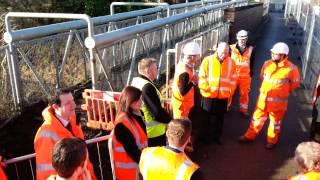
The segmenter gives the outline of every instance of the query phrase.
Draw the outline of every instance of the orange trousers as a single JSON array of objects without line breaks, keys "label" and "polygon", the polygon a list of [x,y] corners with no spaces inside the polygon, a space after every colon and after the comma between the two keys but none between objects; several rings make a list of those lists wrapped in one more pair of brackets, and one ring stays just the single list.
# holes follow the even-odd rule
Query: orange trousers
[{"label": "orange trousers", "polygon": [[237,87],[239,87],[239,96],[240,96],[239,100],[240,108],[240,112],[247,112],[248,110],[249,99],[249,95],[251,83],[251,77],[244,77],[246,78],[241,77],[236,80],[236,84],[235,85],[233,89],[232,87],[232,91],[231,94],[232,94],[228,100],[228,106],[230,106],[232,102],[232,98]]},{"label": "orange trousers", "polygon": [[267,142],[272,144],[276,144],[278,142],[278,138],[280,133],[281,123],[285,113],[285,111],[271,112],[267,112],[264,110],[257,108],[256,108],[255,112],[254,112],[252,120],[250,125],[244,136],[249,139],[254,140],[260,131],[262,129],[265,122],[268,118],[268,116],[270,120],[268,129],[267,138]]}]

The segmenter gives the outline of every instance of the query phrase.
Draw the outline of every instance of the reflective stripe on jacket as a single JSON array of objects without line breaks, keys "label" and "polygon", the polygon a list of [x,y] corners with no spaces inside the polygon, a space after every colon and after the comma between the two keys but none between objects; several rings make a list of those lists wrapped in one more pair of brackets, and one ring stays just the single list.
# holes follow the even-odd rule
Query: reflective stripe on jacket
[{"label": "reflective stripe on jacket", "polygon": [[261,109],[265,109],[269,112],[274,111],[285,111],[287,108],[288,98],[292,91],[298,87],[300,82],[300,75],[297,67],[286,58],[277,64],[271,60],[266,61],[263,66],[261,70],[262,83],[260,89],[260,94],[258,100],[257,106]]},{"label": "reflective stripe on jacket", "polygon": [[230,45],[231,51],[231,59],[235,61],[236,67],[237,76],[240,77],[250,77],[250,59],[252,54],[253,48],[252,46],[247,47],[242,55],[236,46],[236,44],[232,44],[234,45]]},{"label": "reflective stripe on jacket", "polygon": [[[166,125],[157,121],[155,121],[153,115],[150,113],[145,104],[142,104],[141,110],[142,110],[144,114],[144,118],[146,123],[146,127],[148,138],[151,138],[160,136],[166,133],[165,132]],[[147,84],[149,83],[150,84],[154,87],[160,100],[161,103],[162,101],[162,97],[160,91],[156,88],[154,84],[140,77],[137,77],[133,78],[131,85],[141,90],[142,92],[143,87]]]},{"label": "reflective stripe on jacket", "polygon": [[320,75],[319,75],[317,83],[314,90],[313,99],[313,103],[312,101],[313,105],[316,101],[316,99],[318,95],[318,88],[320,84]]},{"label": "reflective stripe on jacket", "polygon": [[[75,115],[71,115],[69,124],[71,122],[72,133],[65,128],[61,123],[55,116],[54,110],[50,105],[41,113],[45,121],[44,122],[37,132],[34,141],[34,147],[36,155],[36,168],[37,180],[44,180],[51,175],[56,173],[52,165],[52,161],[51,159],[53,147],[57,141],[66,138],[76,137],[84,139],[84,136],[80,126],[76,124],[76,119]],[[92,164],[88,161],[88,169],[91,173],[92,179],[96,179],[94,173]]]},{"label": "reflective stripe on jacket", "polygon": [[319,180],[320,178],[320,172],[307,172],[307,173],[300,175],[295,176],[287,179],[291,180]]},{"label": "reflective stripe on jacket", "polygon": [[[176,67],[174,79],[172,87],[172,100],[171,102],[173,107],[180,107],[182,104],[190,109],[194,104],[194,90],[193,86],[184,96],[181,95],[180,90],[181,84],[180,86],[179,76],[184,73],[188,73],[189,80],[188,84],[189,83],[192,81],[193,76],[193,72],[191,68],[186,67],[186,66],[183,62],[179,62],[177,66]],[[175,110],[174,108],[173,111]]]},{"label": "reflective stripe on jacket", "polygon": [[214,54],[214,55],[206,57],[202,62],[200,67],[199,74],[199,86],[201,95],[208,98],[214,98],[223,99],[228,98],[231,96],[231,92],[233,85],[234,87],[236,76],[235,67],[235,63],[228,57],[225,58],[221,64],[219,60],[218,59],[217,54]]},{"label": "reflective stripe on jacket", "polygon": [[[112,151],[114,163],[114,169],[117,180],[138,179],[139,175],[139,168],[137,163],[130,158],[126,152],[123,146],[117,139],[115,136],[115,133],[112,133]],[[136,143],[138,147],[141,151],[146,147],[148,146],[147,137],[144,131],[140,126],[138,122],[133,118],[129,118],[126,113],[121,113],[117,118],[115,126],[120,123],[124,125],[131,133],[135,139]]]},{"label": "reflective stripe on jacket", "polygon": [[144,180],[189,180],[194,172],[200,167],[190,160],[185,153],[181,152],[182,153],[177,153],[164,147],[151,147],[143,150],[140,161],[139,166]]}]

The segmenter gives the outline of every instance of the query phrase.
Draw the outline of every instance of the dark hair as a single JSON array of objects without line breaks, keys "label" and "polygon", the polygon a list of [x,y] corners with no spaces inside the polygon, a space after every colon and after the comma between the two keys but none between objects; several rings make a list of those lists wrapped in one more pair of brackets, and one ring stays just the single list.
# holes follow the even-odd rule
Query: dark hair
[{"label": "dark hair", "polygon": [[133,111],[130,106],[132,103],[140,99],[142,92],[137,88],[132,86],[128,86],[124,88],[121,94],[120,99],[118,105],[117,111],[117,115],[118,115],[122,112],[124,112],[128,114],[129,116],[132,115]]},{"label": "dark hair", "polygon": [[191,134],[192,128],[192,124],[190,120],[188,119],[175,119],[171,121],[170,121],[167,128],[166,135],[169,142],[174,145],[179,147],[181,146],[187,141]]},{"label": "dark hair", "polygon": [[52,156],[52,164],[55,169],[60,177],[67,178],[71,177],[76,169],[80,166],[83,165],[87,157],[87,148],[86,144],[82,139],[78,138],[64,138],[56,143],[53,149]]},{"label": "dark hair", "polygon": [[72,90],[65,88],[60,88],[62,89],[57,89],[54,96],[51,96],[48,101],[49,103],[49,105],[56,104],[60,106],[61,105],[61,101],[60,96],[65,94],[69,94],[69,93],[73,94]]}]

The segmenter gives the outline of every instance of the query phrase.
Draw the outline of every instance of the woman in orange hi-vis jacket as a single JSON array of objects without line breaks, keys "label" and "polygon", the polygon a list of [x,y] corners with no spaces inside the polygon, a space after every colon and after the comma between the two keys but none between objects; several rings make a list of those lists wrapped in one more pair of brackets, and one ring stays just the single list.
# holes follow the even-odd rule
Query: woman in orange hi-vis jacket
[{"label": "woman in orange hi-vis jacket", "polygon": [[146,132],[146,129],[140,109],[142,104],[141,96],[142,92],[138,89],[132,86],[127,86],[122,92],[118,106],[115,127],[112,133],[111,143],[109,142],[112,145],[111,150],[111,155],[114,179],[121,180],[135,180],[139,179],[139,166],[138,166],[142,150],[148,146],[148,140]]},{"label": "woman in orange hi-vis jacket", "polygon": [[246,132],[245,135],[240,137],[239,142],[246,142],[253,141],[262,128],[265,122],[269,118],[270,120],[267,136],[267,143],[265,147],[268,149],[272,149],[278,141],[278,137],[280,132],[281,123],[284,115],[287,109],[288,102],[288,98],[292,91],[298,87],[300,83],[300,75],[298,69],[288,58],[289,48],[286,43],[281,42],[277,42],[271,50],[271,55],[272,59],[265,62],[261,70],[261,74],[262,82],[260,89],[260,94],[258,98],[256,108],[249,128]]},{"label": "woman in orange hi-vis jacket", "polygon": [[297,147],[295,151],[295,156],[294,158],[299,167],[300,171],[302,171],[302,173],[298,175],[291,177],[288,178],[288,180],[319,180],[320,178],[320,144],[315,142],[301,142]]},{"label": "woman in orange hi-vis jacket", "polygon": [[314,90],[313,100],[312,105],[313,103],[312,120],[312,121],[310,129],[310,140],[312,140],[316,141],[320,143],[320,114],[319,116],[320,110],[320,97],[319,99],[320,93],[320,75],[319,75],[317,83]]}]

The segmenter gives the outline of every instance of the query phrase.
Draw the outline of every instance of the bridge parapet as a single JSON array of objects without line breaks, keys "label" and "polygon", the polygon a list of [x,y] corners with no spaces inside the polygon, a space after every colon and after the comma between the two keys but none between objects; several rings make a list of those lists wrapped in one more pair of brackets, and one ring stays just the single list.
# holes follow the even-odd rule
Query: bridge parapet
[{"label": "bridge parapet", "polygon": [[294,43],[299,47],[299,52],[302,64],[302,68],[301,72],[303,80],[302,83],[303,87],[310,89],[308,96],[311,103],[312,91],[316,85],[317,79],[320,73],[320,67],[319,65],[320,61],[319,56],[320,58],[320,6],[315,4],[310,1],[291,1],[287,0],[285,11],[286,24],[290,27],[293,38]]}]

